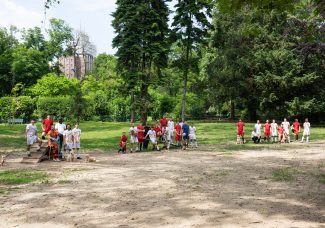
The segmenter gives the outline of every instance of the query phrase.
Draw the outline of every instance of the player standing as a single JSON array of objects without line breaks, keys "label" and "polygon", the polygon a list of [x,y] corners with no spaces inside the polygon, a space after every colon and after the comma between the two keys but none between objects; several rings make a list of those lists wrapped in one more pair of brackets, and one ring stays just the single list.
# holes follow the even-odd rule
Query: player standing
[{"label": "player standing", "polygon": [[311,126],[308,120],[308,118],[306,118],[304,123],[303,125],[304,129],[303,134],[301,141],[301,143],[303,143],[305,136],[306,138],[306,142],[309,143],[310,132],[310,128]]},{"label": "player standing", "polygon": [[144,137],[145,127],[143,126],[141,122],[140,123],[137,127],[137,134],[139,146],[139,150],[142,151],[143,147]]},{"label": "player standing", "polygon": [[284,130],[284,134],[286,137],[288,141],[288,143],[291,143],[290,138],[290,133],[289,128],[290,130],[290,123],[286,120],[288,119],[284,118],[284,122],[283,120],[282,125]]},{"label": "player standing", "polygon": [[284,143],[285,142],[285,138],[284,134],[285,134],[283,126],[283,125],[282,123],[278,129],[278,140],[280,143]]},{"label": "player standing", "polygon": [[130,138],[130,142],[131,146],[130,153],[133,153],[133,148],[135,144],[136,146],[136,150],[134,151],[138,151],[138,146],[137,148],[138,143],[137,130],[137,126],[136,128],[132,122],[130,129],[129,128]]},{"label": "player standing", "polygon": [[158,144],[155,129],[154,131],[154,126],[152,126],[150,130],[147,133],[145,138],[147,138],[149,135],[150,141],[151,141],[153,146],[153,151],[155,148],[158,152],[160,150]]},{"label": "player standing", "polygon": [[271,131],[272,141],[273,143],[277,142],[278,124],[277,126],[277,124],[275,120],[274,118],[271,124]]},{"label": "player standing", "polygon": [[244,144],[245,141],[244,136],[245,123],[241,120],[243,119],[239,119],[238,123],[237,124],[237,144]]},{"label": "player standing", "polygon": [[183,150],[187,149],[185,148],[188,147],[189,133],[189,126],[185,120],[182,127],[183,144]]},{"label": "player standing", "polygon": [[172,146],[173,144],[174,128],[175,128],[173,119],[170,116],[167,126],[167,150],[169,150],[171,144]]},{"label": "player standing", "polygon": [[54,123],[52,119],[51,120],[51,115],[47,115],[47,118],[42,121],[42,138],[44,141],[45,137],[51,129],[51,127]]},{"label": "player standing", "polygon": [[268,143],[270,143],[271,127],[271,123],[270,125],[269,120],[266,120],[266,123],[264,125],[264,142],[265,142],[267,138]]},{"label": "player standing", "polygon": [[179,122],[178,122],[175,127],[175,131],[176,135],[175,134],[176,145],[179,146],[180,146],[180,143],[182,139],[181,132],[182,127],[181,126]]},{"label": "player standing", "polygon": [[39,143],[39,148],[38,146],[37,150],[40,150],[40,146],[41,148],[42,141],[38,139],[37,132],[37,128],[35,124],[35,120],[33,119],[32,119],[30,124],[27,124],[25,133],[27,141],[27,156],[31,156],[30,150],[31,146],[32,145],[37,142]]},{"label": "player standing", "polygon": [[257,119],[257,121],[254,127],[256,130],[256,134],[258,135],[259,141],[261,138],[261,130],[262,126],[259,119],[258,121]]},{"label": "player standing", "polygon": [[292,129],[294,133],[294,141],[297,141],[299,136],[300,128],[300,122],[299,124],[298,119],[295,119],[295,121],[292,125]]},{"label": "player standing", "polygon": [[195,146],[197,149],[198,145],[197,147],[196,132],[196,128],[193,123],[192,123],[189,129],[189,135],[190,143],[191,147]]}]

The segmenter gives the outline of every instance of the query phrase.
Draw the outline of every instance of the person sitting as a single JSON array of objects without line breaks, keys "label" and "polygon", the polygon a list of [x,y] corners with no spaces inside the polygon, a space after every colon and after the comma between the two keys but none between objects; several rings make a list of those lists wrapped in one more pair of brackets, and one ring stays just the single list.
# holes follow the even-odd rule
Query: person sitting
[{"label": "person sitting", "polygon": [[254,143],[256,144],[260,143],[260,136],[257,132],[256,129],[254,129],[251,134],[251,137]]}]

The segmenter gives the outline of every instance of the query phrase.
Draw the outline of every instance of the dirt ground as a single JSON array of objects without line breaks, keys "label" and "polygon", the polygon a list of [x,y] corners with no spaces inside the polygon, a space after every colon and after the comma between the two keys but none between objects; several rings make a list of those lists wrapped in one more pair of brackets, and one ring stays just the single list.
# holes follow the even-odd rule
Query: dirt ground
[{"label": "dirt ground", "polygon": [[[168,152],[157,152],[120,155],[94,152],[98,162],[94,163],[43,162],[37,165],[22,165],[9,160],[2,169],[21,168],[31,168],[48,172],[51,178],[44,183],[30,184],[19,188],[7,194],[0,194],[0,227],[47,227],[213,227],[325,227],[325,184],[321,182],[321,174],[325,174],[325,142],[306,145],[294,145],[282,150],[279,145],[264,149],[236,151],[219,151],[211,145],[185,151],[175,150]],[[275,181],[272,177],[272,172],[284,168],[290,169],[294,179],[290,181]]]}]

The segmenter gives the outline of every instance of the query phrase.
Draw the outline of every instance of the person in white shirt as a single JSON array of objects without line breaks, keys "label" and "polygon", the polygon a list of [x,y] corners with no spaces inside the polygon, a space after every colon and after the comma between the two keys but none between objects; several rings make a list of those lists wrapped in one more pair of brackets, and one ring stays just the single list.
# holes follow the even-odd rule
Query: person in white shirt
[{"label": "person in white shirt", "polygon": [[64,144],[63,135],[66,128],[66,126],[63,122],[63,118],[60,118],[58,123],[55,124],[55,130],[57,130],[59,137],[59,143],[58,148],[59,156],[61,155],[61,159],[62,157],[62,152],[61,154],[63,144]]},{"label": "person in white shirt", "polygon": [[138,147],[137,146],[138,142],[137,131],[138,133],[137,126],[136,128],[132,122],[130,129],[129,128],[130,139],[130,143],[131,147],[130,152],[133,153],[134,145],[136,145],[136,147],[135,151],[138,151]]},{"label": "person in white shirt", "polygon": [[301,143],[303,143],[305,136],[306,138],[306,142],[309,143],[310,132],[310,128],[311,126],[308,120],[308,118],[306,118],[304,123],[303,126],[304,129],[303,134],[301,141]]},{"label": "person in white shirt", "polygon": [[189,133],[190,145],[191,147],[195,146],[196,148],[198,147],[197,144],[196,132],[196,128],[193,123],[192,123],[189,128]]},{"label": "person in white shirt", "polygon": [[75,128],[72,130],[73,138],[73,149],[77,150],[77,159],[81,159],[79,152],[80,148],[80,141],[81,133],[81,129],[80,129],[78,124],[75,124]]},{"label": "person in white shirt", "polygon": [[69,154],[73,148],[73,134],[71,129],[71,125],[69,124],[67,124],[66,127],[66,129],[63,134],[64,140],[64,152],[61,151],[62,156],[62,160],[66,159],[65,158],[65,153],[68,149]]},{"label": "person in white shirt", "polygon": [[261,136],[257,133],[256,128],[252,131],[251,136],[251,137],[254,143],[256,144],[260,143],[260,140]]},{"label": "person in white shirt", "polygon": [[290,124],[285,117],[284,120],[282,123],[285,135],[288,141],[288,143],[291,143],[290,138]]},{"label": "person in white shirt", "polygon": [[278,135],[277,137],[277,135],[278,131],[277,128],[278,130],[278,125],[275,121],[274,118],[271,124],[271,133],[272,141],[273,143],[277,142]]},{"label": "person in white shirt", "polygon": [[159,147],[157,141],[156,133],[154,129],[154,126],[152,126],[150,130],[147,133],[145,137],[146,139],[149,135],[150,141],[151,141],[153,145],[153,149],[157,149],[155,150],[159,151]]},{"label": "person in white shirt", "polygon": [[254,127],[255,127],[256,132],[259,138],[260,136],[261,138],[261,129],[262,125],[261,125],[259,120],[257,120],[257,122]]},{"label": "person in white shirt", "polygon": [[167,150],[169,150],[170,146],[171,145],[173,144],[173,140],[174,132],[175,125],[173,119],[170,117],[168,122],[166,131],[167,137]]},{"label": "person in white shirt", "polygon": [[40,150],[40,148],[42,141],[38,138],[37,133],[37,128],[35,124],[36,121],[33,119],[32,119],[30,124],[27,124],[25,134],[27,141],[27,156],[31,156],[30,149],[32,144],[33,145],[35,143],[39,143],[39,148],[38,146],[37,150]]}]

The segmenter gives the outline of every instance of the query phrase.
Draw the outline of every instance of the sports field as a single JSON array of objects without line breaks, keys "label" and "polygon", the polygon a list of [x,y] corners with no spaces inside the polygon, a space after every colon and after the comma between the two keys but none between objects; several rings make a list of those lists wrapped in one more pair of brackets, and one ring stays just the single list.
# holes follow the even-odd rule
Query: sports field
[{"label": "sports field", "polygon": [[[130,125],[129,123],[103,122],[83,122],[79,125],[82,132],[81,143],[82,150],[89,150],[98,149],[106,152],[118,150],[120,135],[121,137],[123,131],[128,132]],[[221,145],[236,141],[236,123],[212,122],[194,122],[197,130],[198,143],[206,145]],[[15,124],[17,125],[8,125],[0,124],[0,151],[7,150],[21,150],[25,148],[25,136],[24,138],[25,125]],[[312,126],[311,135],[311,140],[320,140],[325,139],[325,128],[317,127]],[[245,132],[248,137],[250,134],[253,129],[253,124],[247,123]],[[250,147],[255,145],[248,144],[241,147]],[[39,131],[41,130],[41,124],[37,124]]]}]

